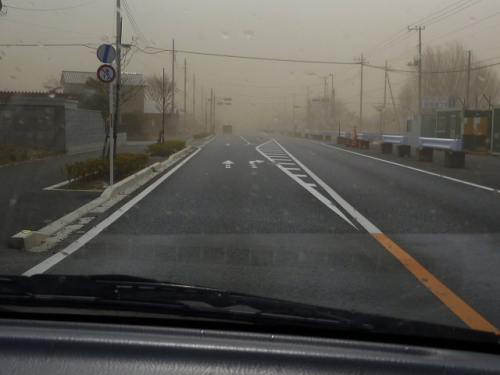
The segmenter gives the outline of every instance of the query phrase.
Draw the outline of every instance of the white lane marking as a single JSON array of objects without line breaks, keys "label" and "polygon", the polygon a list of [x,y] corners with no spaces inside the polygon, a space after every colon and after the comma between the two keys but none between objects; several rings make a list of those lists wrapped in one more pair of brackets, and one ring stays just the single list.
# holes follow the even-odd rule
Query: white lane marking
[{"label": "white lane marking", "polygon": [[225,165],[226,170],[227,169],[230,169],[232,164],[233,164],[235,163],[229,160],[226,161],[221,164]]},{"label": "white lane marking", "polygon": [[257,164],[262,163],[264,163],[264,161],[260,160],[256,160],[254,161],[249,161],[249,163],[251,167],[252,168],[256,169],[257,167],[256,162]]},{"label": "white lane marking", "polygon": [[296,163],[283,162],[279,162],[280,165],[296,165]]},{"label": "white lane marking", "polygon": [[62,250],[25,272],[22,276],[30,276],[43,273],[70,255],[78,250],[123,215],[131,208],[150,193],[199,152],[202,148],[197,148],[199,149],[143,191],[126,204],[85,234]]},{"label": "white lane marking", "polygon": [[500,190],[472,183],[440,174],[424,170],[385,160],[355,152],[332,146],[319,142],[309,141],[315,143],[341,151],[354,154],[360,156],[401,167],[416,171],[437,177],[464,184],[470,186],[493,192],[500,193]]},{"label": "white lane marking", "polygon": [[[347,222],[351,225],[356,229],[359,230],[344,214],[344,213],[337,208],[333,202],[328,199],[323,195],[303,181],[301,179],[281,165],[280,164],[276,164],[278,168],[279,168],[290,177],[307,190],[320,201],[326,206]],[[260,146],[256,146],[256,150],[269,160],[272,161],[264,152],[259,149]],[[297,162],[297,160],[289,153],[284,149],[283,149],[287,154]],[[280,146],[279,143],[272,139],[261,146],[273,141]]]},{"label": "white lane marking", "polygon": [[[297,159],[292,155],[285,149],[283,148],[289,155],[304,171],[308,173],[311,178],[320,186],[340,205],[355,219],[359,222],[358,223],[370,233],[383,233],[367,219],[330,187]],[[275,142],[282,147],[276,140]]]},{"label": "white lane marking", "polygon": [[243,146],[245,146],[251,145],[251,143],[243,137],[242,136],[238,134],[239,137],[245,142],[247,143]]},{"label": "white lane marking", "polygon": [[282,167],[285,169],[290,171],[293,170],[297,170],[297,171],[302,169],[298,168],[295,168],[291,167],[293,168],[287,167]]},{"label": "white lane marking", "polygon": [[296,177],[303,178],[307,178],[308,176],[307,175],[303,175],[295,174]]},{"label": "white lane marking", "polygon": [[212,141],[218,136],[216,135],[214,136],[212,136],[214,137],[206,141],[202,144],[198,146],[196,146],[202,148],[206,145]]},{"label": "white lane marking", "polygon": [[308,186],[313,187],[317,187],[317,185],[312,183],[307,183]]}]

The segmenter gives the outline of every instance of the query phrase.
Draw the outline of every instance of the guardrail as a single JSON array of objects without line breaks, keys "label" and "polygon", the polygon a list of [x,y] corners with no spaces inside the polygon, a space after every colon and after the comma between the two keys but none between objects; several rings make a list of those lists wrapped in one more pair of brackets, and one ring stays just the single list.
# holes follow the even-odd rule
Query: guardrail
[{"label": "guardrail", "polygon": [[408,145],[408,138],[407,136],[399,135],[382,135],[383,141],[383,143],[397,144],[402,145]]},{"label": "guardrail", "polygon": [[426,147],[436,149],[449,150],[458,152],[462,151],[462,140],[453,139],[449,139],[433,138],[420,137],[418,147],[421,148]]},{"label": "guardrail", "polygon": [[382,138],[383,136],[383,134],[379,133],[358,133],[358,139],[360,140],[367,141],[371,139]]},{"label": "guardrail", "polygon": [[398,157],[411,157],[411,146],[407,143],[409,143],[408,136],[398,135],[382,135],[381,150],[383,154],[392,154],[393,150],[393,145],[396,143],[397,147]]},{"label": "guardrail", "polygon": [[445,150],[445,167],[458,168],[464,168],[465,164],[465,152],[462,151],[462,141],[463,140],[419,137],[419,144],[417,149],[417,153],[419,161],[433,161],[433,149]]}]

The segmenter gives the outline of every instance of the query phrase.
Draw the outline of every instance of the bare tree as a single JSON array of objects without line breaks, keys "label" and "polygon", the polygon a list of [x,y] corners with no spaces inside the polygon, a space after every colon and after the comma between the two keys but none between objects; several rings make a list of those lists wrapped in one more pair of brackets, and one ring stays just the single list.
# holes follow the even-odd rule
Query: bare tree
[{"label": "bare tree", "polygon": [[154,102],[156,107],[158,111],[168,113],[168,108],[170,108],[171,99],[172,95],[172,85],[171,81],[166,74],[163,81],[161,75],[153,74],[146,77],[146,80],[148,83],[145,94],[147,99]]},{"label": "bare tree", "polygon": [[[422,97],[428,96],[456,98],[458,102],[469,103],[469,107],[476,107],[475,101],[476,95],[482,99],[483,95],[497,99],[500,93],[500,83],[495,72],[485,64],[477,61],[472,53],[471,62],[469,93],[469,98],[467,98],[468,66],[469,53],[462,43],[455,42],[443,46],[433,47],[427,47],[422,54],[423,71],[422,78]],[[399,99],[403,112],[407,114],[418,112],[418,67],[414,67],[415,75],[405,83],[399,94]],[[479,108],[487,106],[486,100],[480,99],[478,103]]]}]

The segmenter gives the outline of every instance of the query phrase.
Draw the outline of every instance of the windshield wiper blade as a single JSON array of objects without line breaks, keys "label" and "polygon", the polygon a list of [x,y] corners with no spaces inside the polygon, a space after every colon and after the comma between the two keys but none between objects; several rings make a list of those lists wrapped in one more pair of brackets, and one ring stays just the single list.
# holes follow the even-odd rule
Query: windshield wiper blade
[{"label": "windshield wiper blade", "polygon": [[125,275],[94,275],[90,276],[50,275],[41,274],[32,276],[0,276],[0,304],[22,304],[26,305],[92,308],[175,314],[250,322],[283,325],[288,324],[312,327],[406,335],[414,335],[498,343],[498,337],[491,333],[430,323],[420,322],[306,304],[205,287],[184,285]]}]

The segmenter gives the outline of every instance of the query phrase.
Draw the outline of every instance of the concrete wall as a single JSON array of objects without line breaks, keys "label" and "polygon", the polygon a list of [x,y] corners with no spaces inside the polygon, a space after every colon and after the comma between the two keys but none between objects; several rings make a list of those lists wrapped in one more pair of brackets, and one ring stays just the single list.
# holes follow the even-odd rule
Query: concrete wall
[{"label": "concrete wall", "polygon": [[64,128],[64,106],[58,105],[60,103],[44,103],[43,101],[38,104],[23,104],[14,102],[9,104],[0,105],[0,143],[7,143],[43,147],[50,147],[60,149],[65,149]]},{"label": "concrete wall", "polygon": [[102,147],[105,137],[105,126],[100,111],[94,111],[77,109],[77,102],[58,98],[23,97],[14,99],[8,104],[0,105],[0,143],[54,148],[71,152],[85,151]]},{"label": "concrete wall", "polygon": [[76,109],[67,109],[65,115],[65,122],[66,126],[65,131],[65,139],[66,149],[69,153],[95,149],[102,147],[105,137],[105,124],[99,111]]}]

